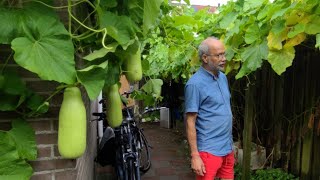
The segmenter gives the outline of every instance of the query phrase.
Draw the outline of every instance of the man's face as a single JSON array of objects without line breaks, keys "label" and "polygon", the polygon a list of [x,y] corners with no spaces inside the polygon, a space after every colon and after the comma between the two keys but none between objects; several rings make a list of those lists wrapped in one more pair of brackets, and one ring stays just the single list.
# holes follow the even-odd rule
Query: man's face
[{"label": "man's face", "polygon": [[209,43],[209,50],[210,54],[204,54],[204,61],[206,64],[205,68],[210,71],[214,73],[215,74],[219,72],[217,71],[224,71],[225,67],[226,60],[225,55],[225,50],[224,45],[220,42],[222,41],[215,40],[210,42]]}]

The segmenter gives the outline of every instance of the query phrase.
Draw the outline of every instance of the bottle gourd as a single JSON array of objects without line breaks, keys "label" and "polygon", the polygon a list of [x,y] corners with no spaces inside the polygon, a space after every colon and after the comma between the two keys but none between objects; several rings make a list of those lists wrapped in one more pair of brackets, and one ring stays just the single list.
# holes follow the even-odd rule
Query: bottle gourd
[{"label": "bottle gourd", "polygon": [[69,87],[65,89],[63,99],[59,113],[58,141],[58,150],[62,157],[72,159],[80,157],[84,152],[86,148],[86,111],[81,95],[79,88],[75,87]]},{"label": "bottle gourd", "polygon": [[115,84],[107,88],[106,95],[107,101],[108,103],[106,109],[106,113],[107,121],[110,127],[112,127],[112,128],[120,126],[122,123],[123,118],[122,111],[122,104],[119,92],[118,85],[119,84]]},{"label": "bottle gourd", "polygon": [[140,81],[142,78],[142,73],[141,56],[141,52],[140,47],[139,47],[135,54],[129,56],[125,59],[124,63],[125,71],[125,75],[127,80],[132,83],[133,82]]}]

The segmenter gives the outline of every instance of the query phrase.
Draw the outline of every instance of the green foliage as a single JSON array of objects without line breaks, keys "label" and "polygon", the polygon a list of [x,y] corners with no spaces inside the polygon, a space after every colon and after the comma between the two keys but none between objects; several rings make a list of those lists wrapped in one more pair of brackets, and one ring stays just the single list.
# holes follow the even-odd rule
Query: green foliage
[{"label": "green foliage", "polygon": [[[136,46],[136,41],[142,41],[148,32],[154,25],[160,11],[160,7],[162,0],[151,1],[139,0],[134,0],[129,3],[122,1],[95,1],[94,4],[86,0],[81,3],[86,3],[94,9],[93,12],[87,12],[88,18],[93,18],[90,14],[95,13],[96,22],[92,22],[92,26],[100,29],[96,29],[87,26],[75,17],[72,13],[72,8],[77,8],[78,2],[68,1],[68,12],[71,20],[77,21],[76,25],[70,23],[67,31],[64,25],[57,17],[53,8],[45,1],[30,2],[24,1],[16,7],[10,3],[7,4],[2,2],[0,17],[0,23],[7,25],[0,27],[1,32],[0,39],[0,44],[10,44],[15,53],[14,58],[17,64],[26,69],[37,74],[42,80],[51,80],[68,85],[79,84],[83,85],[87,91],[90,99],[95,99],[103,87],[119,81],[119,77],[122,73],[121,66],[125,57],[135,53],[131,50]],[[83,69],[77,69],[74,57],[78,50],[82,51],[89,47],[93,54],[89,54],[83,58],[88,61]],[[84,27],[85,31],[78,31],[79,25]]]},{"label": "green foliage", "polygon": [[29,180],[33,172],[31,166],[27,162],[27,160],[35,160],[37,156],[37,151],[36,147],[34,131],[24,120],[19,119],[12,121],[12,129],[8,131],[0,131],[0,179],[17,180]]},{"label": "green foliage", "polygon": [[97,89],[101,89],[104,87],[105,79],[105,74],[106,76],[105,70],[108,64],[108,62],[104,62],[98,65],[92,65],[86,68],[77,71],[77,77],[79,82],[83,84],[83,85],[86,89],[89,97],[92,98],[96,97],[99,95],[99,91],[97,91]]},{"label": "green foliage", "polygon": [[252,175],[251,179],[256,180],[295,180],[300,179],[291,174],[289,174],[280,169],[268,169],[266,170],[258,170]]},{"label": "green foliage", "polygon": [[179,81],[186,81],[200,65],[197,55],[197,45],[202,38],[207,35],[203,30],[205,26],[210,24],[210,17],[213,16],[209,14],[204,10],[195,13],[192,9],[185,7],[171,7],[169,8],[164,6],[163,9],[169,9],[168,14],[163,14],[160,24],[148,37],[145,42],[146,46],[146,55],[144,61],[147,61],[148,65],[144,70],[146,76],[149,76],[153,78],[160,78],[166,81],[174,80]]},{"label": "green foliage", "polygon": [[[0,38],[0,43],[9,43],[15,52],[14,58],[17,63],[24,68],[39,75],[43,80],[53,80],[64,83],[71,84],[75,82],[75,65],[73,55],[74,51],[72,42],[70,37],[68,37],[68,33],[61,22],[49,13],[42,14],[38,11],[33,11],[33,8],[26,8],[22,10],[2,8],[0,9],[2,16],[6,17],[5,21],[12,21],[16,23],[10,23],[5,26],[1,26],[0,30],[6,32],[1,35],[11,37],[12,39],[5,38]],[[12,32],[18,32],[13,35]],[[11,25],[13,27],[7,27]]]},{"label": "green foliage", "polygon": [[316,38],[315,48],[319,48],[319,11],[320,7],[319,2],[315,0],[297,1],[276,0],[272,3],[267,0],[245,0],[235,2],[231,1],[219,8],[217,13],[210,14],[206,11],[202,11],[194,12],[186,7],[180,6],[171,8],[168,14],[162,16],[161,24],[149,37],[146,42],[148,49],[146,59],[149,63],[149,68],[146,74],[155,78],[161,78],[167,80],[185,81],[196,70],[199,65],[197,58],[197,47],[201,40],[208,36],[215,36],[220,38],[224,41],[227,48],[227,61],[226,73],[234,72],[237,79],[241,78],[260,68],[262,64],[268,62],[276,73],[280,75],[289,67],[291,66],[295,55],[294,47],[302,43],[309,38]]},{"label": "green foliage", "polygon": [[[298,180],[299,178],[278,168],[276,169],[270,168],[272,169],[260,169],[253,171],[249,172],[251,173],[250,180]],[[241,165],[237,164],[234,168],[235,174],[235,180],[241,180],[242,174],[242,170]]]},{"label": "green foliage", "polygon": [[157,103],[162,100],[161,92],[161,88],[163,84],[163,81],[160,79],[151,79],[145,83],[140,89],[133,92],[131,96],[132,97],[137,100],[143,100],[144,105],[147,106],[156,106]]},{"label": "green foliage", "polygon": [[[317,23],[313,17],[316,12],[315,9],[320,5],[313,0],[303,1],[295,1],[291,2],[282,0],[278,0],[271,3],[268,1],[244,1],[244,5],[238,2],[231,2],[222,8],[216,19],[219,21],[220,18],[225,17],[230,13],[234,13],[236,18],[229,21],[229,25],[221,26],[214,30],[222,33],[218,34],[224,39],[227,47],[231,47],[234,52],[234,56],[228,56],[228,65],[232,65],[238,58],[237,54],[241,54],[241,68],[236,67],[231,69],[237,70],[236,78],[240,78],[260,68],[263,62],[267,60],[275,72],[280,75],[289,67],[290,67],[295,56],[294,46],[301,44],[306,39],[306,35],[312,35],[318,33],[316,28],[314,27]],[[232,30],[238,26],[242,28],[236,28],[237,32]],[[310,26],[311,30],[307,31],[307,26]],[[239,38],[243,38],[240,44],[239,42]]]},{"label": "green foliage", "polygon": [[43,113],[47,112],[49,105],[50,104],[46,101],[44,99],[27,88],[24,82],[19,77],[16,72],[12,71],[3,71],[1,76],[1,81],[0,96],[1,96],[0,103],[0,111],[14,111],[19,112],[22,116],[27,117],[34,117]]}]

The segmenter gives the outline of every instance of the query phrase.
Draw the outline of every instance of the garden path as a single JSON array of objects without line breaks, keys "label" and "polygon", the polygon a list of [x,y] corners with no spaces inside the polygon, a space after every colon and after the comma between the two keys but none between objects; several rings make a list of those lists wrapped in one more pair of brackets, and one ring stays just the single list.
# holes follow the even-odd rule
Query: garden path
[{"label": "garden path", "polygon": [[[194,174],[190,168],[190,162],[187,144],[185,138],[183,134],[183,123],[178,123],[176,128],[171,128],[171,129],[160,127],[159,122],[148,122],[141,125],[144,130],[144,133],[150,145],[152,146],[151,153],[152,166],[148,172],[142,176],[142,180],[195,180]],[[97,180],[107,179],[114,180],[114,174],[111,167],[97,167]]]}]

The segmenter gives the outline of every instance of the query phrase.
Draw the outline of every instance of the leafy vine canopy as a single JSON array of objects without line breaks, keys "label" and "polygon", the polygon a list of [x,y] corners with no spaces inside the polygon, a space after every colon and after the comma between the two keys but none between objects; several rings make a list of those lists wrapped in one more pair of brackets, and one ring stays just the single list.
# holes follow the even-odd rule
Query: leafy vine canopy
[{"label": "leafy vine canopy", "polygon": [[[215,13],[208,13],[207,9],[194,12],[192,8],[180,6],[170,6],[169,1],[156,0],[152,1],[140,0],[108,0],[92,1],[88,0],[74,1],[66,1],[66,6],[56,7],[51,0],[36,0],[32,1],[2,1],[0,5],[0,23],[6,25],[0,26],[0,44],[9,44],[14,52],[13,58],[18,65],[36,74],[43,80],[55,81],[64,85],[83,85],[91,99],[95,99],[104,86],[109,86],[119,81],[119,76],[123,73],[122,66],[125,59],[136,52],[138,48],[142,46],[144,76],[166,80],[186,81],[196,70],[200,64],[197,54],[197,46],[201,40],[208,36],[218,36],[226,43],[228,61],[226,73],[235,72],[238,79],[260,68],[265,61],[269,63],[275,72],[280,75],[291,65],[295,55],[294,47],[309,40],[315,48],[320,48],[320,9],[318,0],[294,0],[290,1],[282,0],[276,0],[272,2],[268,0],[240,0],[235,2],[231,1],[226,5],[219,7]],[[4,92],[11,93],[8,89],[11,76],[6,74],[5,64],[1,70],[0,84]],[[14,105],[6,105],[5,109],[11,109],[20,104],[28,95],[24,90],[18,98],[13,94],[16,99]],[[68,16],[68,22],[61,22],[56,13],[55,9],[64,9]],[[83,56],[84,64],[81,68],[77,66],[78,54]],[[85,6],[85,17],[80,18],[80,16],[76,9]]]},{"label": "leafy vine canopy", "polygon": [[[91,1],[87,0],[77,1],[68,1],[65,6],[58,7],[54,6],[52,1],[44,0],[36,1],[19,1],[19,3],[10,3],[11,1],[3,1],[0,5],[0,28],[1,32],[0,37],[0,44],[9,44],[14,52],[14,61],[22,67],[38,75],[42,80],[55,81],[66,86],[80,84],[84,86],[90,98],[95,99],[103,87],[113,84],[119,81],[119,77],[122,72],[122,64],[125,58],[135,53],[148,32],[150,28],[154,26],[160,12],[160,7],[162,0],[147,1],[145,0],[121,1],[111,0]],[[68,14],[69,22],[63,22],[58,18],[55,9],[64,9]],[[86,17],[82,19],[78,18],[80,15],[76,13],[77,7],[86,7],[87,11],[83,13]],[[77,66],[78,54],[86,55],[81,59],[85,60],[81,69]],[[5,82],[10,82],[8,78]]]},{"label": "leafy vine canopy", "polygon": [[185,82],[195,71],[200,64],[197,55],[197,46],[202,39],[208,36],[215,36],[220,38],[224,41],[227,48],[227,64],[226,73],[235,73],[237,79],[241,78],[260,68],[264,62],[269,63],[274,71],[280,76],[287,68],[291,66],[295,56],[295,47],[302,44],[310,47],[316,49],[320,48],[320,5],[318,0],[275,0],[271,2],[268,0],[239,0],[237,1],[230,1],[225,5],[218,8],[215,13],[209,13],[208,8],[196,12],[191,8],[184,6],[170,7],[167,14],[161,18],[160,25],[148,36],[147,43],[149,46],[149,53],[146,57],[149,63],[150,68],[145,74],[154,77],[160,77],[165,80],[175,80]]}]

